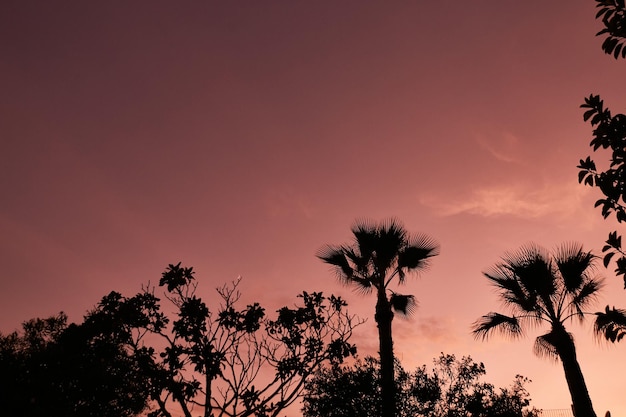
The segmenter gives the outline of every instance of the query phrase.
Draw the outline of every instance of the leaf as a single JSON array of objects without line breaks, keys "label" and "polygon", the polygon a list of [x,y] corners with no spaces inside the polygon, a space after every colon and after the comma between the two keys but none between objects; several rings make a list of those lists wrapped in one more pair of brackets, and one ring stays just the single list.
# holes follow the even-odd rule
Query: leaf
[{"label": "leaf", "polygon": [[603,263],[605,268],[607,268],[612,258],[615,254],[617,252],[609,252],[604,256]]},{"label": "leaf", "polygon": [[607,244],[616,249],[619,250],[621,249],[621,236],[617,236],[617,231],[616,231],[609,233],[609,237],[606,242]]},{"label": "leaf", "polygon": [[602,116],[601,114],[596,114],[591,120],[591,124],[594,126],[598,124],[601,120]]},{"label": "leaf", "polygon": [[[586,111],[583,115],[583,120],[586,122],[592,115],[596,113],[596,110],[594,109],[593,109]],[[583,107],[582,105],[581,107]]]}]

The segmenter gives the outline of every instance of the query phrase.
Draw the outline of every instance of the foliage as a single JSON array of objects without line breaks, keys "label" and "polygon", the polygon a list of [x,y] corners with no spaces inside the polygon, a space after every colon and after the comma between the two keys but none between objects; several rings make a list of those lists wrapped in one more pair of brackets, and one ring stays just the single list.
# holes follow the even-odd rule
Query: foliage
[{"label": "foliage", "polygon": [[405,281],[408,273],[421,271],[428,267],[430,259],[438,254],[438,245],[429,237],[425,235],[411,236],[398,221],[393,219],[379,223],[374,223],[365,221],[356,223],[352,229],[354,240],[351,245],[327,246],[318,252],[318,258],[331,265],[342,283],[355,286],[364,293],[375,292],[377,297],[375,318],[378,328],[380,361],[381,365],[381,393],[383,400],[383,416],[394,416],[394,366],[392,333],[391,328],[394,312],[406,315],[414,309],[416,303],[413,295],[403,295],[390,290],[390,284],[396,280],[402,285]]},{"label": "foliage", "polygon": [[598,335],[603,335],[608,340],[612,342],[620,341],[626,334],[626,310],[614,308],[605,307],[605,311],[596,313],[597,317],[594,325],[594,329]]},{"label": "foliage", "polygon": [[[584,160],[580,160],[578,167],[580,169],[578,178],[580,183],[599,188],[605,198],[598,199],[594,206],[601,207],[603,217],[606,218],[613,214],[616,220],[620,223],[626,221],[626,115],[622,114],[613,115],[605,106],[599,96],[590,95],[581,107],[585,109],[584,120],[589,121],[594,128],[590,145],[596,152],[599,148],[612,150],[609,162],[609,168],[604,171],[597,170],[594,160],[589,156]],[[621,237],[615,231],[610,233],[605,245],[602,250],[604,254],[604,265],[608,266],[613,257],[617,254],[616,267],[615,271],[618,276],[623,275],[626,289],[626,254],[622,246]]]},{"label": "foliage", "polygon": [[0,407],[7,416],[61,416],[65,417],[116,416],[134,416],[146,408],[149,396],[145,389],[147,379],[138,366],[137,357],[131,356],[119,338],[113,337],[92,323],[74,324],[67,325],[67,317],[63,313],[46,319],[34,319],[23,323],[22,331],[0,336]]},{"label": "foliage", "polygon": [[[595,204],[596,208],[600,205],[604,219],[612,215],[620,223],[626,221],[626,117],[623,113],[613,115],[609,109],[604,107],[604,101],[597,95],[590,95],[581,106],[585,111],[582,118],[593,126],[593,136],[590,145],[595,153],[598,149],[610,150],[609,167],[605,170],[599,170],[590,156],[580,160],[578,177],[579,183],[599,188],[605,198],[598,199]],[[608,34],[602,45],[602,49],[616,58],[626,58],[626,8],[624,0],[596,0],[599,10],[595,18],[602,18],[604,27],[597,35]],[[595,325],[596,332],[612,342],[620,341],[626,333],[626,310],[606,307],[605,311],[596,313],[597,317]],[[609,235],[602,250],[605,268],[615,259],[615,272],[617,276],[622,275],[626,289],[626,252],[622,245],[622,236],[613,230]]]},{"label": "foliage", "polygon": [[583,251],[582,246],[575,244],[564,245],[550,252],[534,244],[530,244],[513,253],[505,255],[502,261],[484,274],[498,290],[500,298],[510,310],[510,314],[503,314],[495,312],[488,313],[474,323],[473,331],[476,336],[484,339],[496,331],[513,338],[522,337],[526,328],[533,328],[546,323],[549,327],[548,332],[536,338],[534,348],[537,355],[561,360],[572,399],[575,415],[595,416],[584,379],[577,360],[573,337],[565,328],[564,324],[575,317],[582,322],[589,306],[595,300],[603,282],[592,275],[595,258],[590,252]]},{"label": "foliage", "polygon": [[346,303],[336,296],[325,297],[322,293],[301,293],[299,306],[279,308],[275,319],[268,318],[264,309],[257,302],[240,309],[238,305],[240,295],[237,281],[217,289],[220,300],[220,306],[213,310],[197,295],[193,268],[181,267],[180,264],[168,266],[158,285],[166,289],[164,296],[176,313],[168,317],[161,309],[160,300],[154,294],[154,288],[147,288],[130,299],[113,292],[104,298],[90,316],[91,320],[110,323],[112,333],[120,333],[126,340],[126,346],[134,352],[149,352],[142,366],[150,378],[150,394],[155,404],[151,417],[171,416],[174,403],[186,417],[199,408],[204,416],[275,416],[298,399],[307,378],[323,363],[339,363],[356,353],[356,347],[348,342],[354,327],[360,323],[345,311]]},{"label": "foliage", "polygon": [[[434,368],[430,372],[425,365],[409,374],[396,360],[396,408],[398,417],[426,416],[439,417],[494,417],[517,416],[532,417],[536,415],[535,410],[529,407],[530,399],[525,386],[530,380],[518,375],[510,387],[497,389],[491,384],[480,381],[486,372],[483,364],[474,362],[469,356],[458,359],[453,355],[442,354],[434,360]],[[337,365],[320,369],[311,380],[307,382],[303,405],[303,416],[308,417],[317,417],[380,416],[382,407],[380,392],[380,366],[377,360],[369,357],[350,366]]]},{"label": "foliage", "polygon": [[620,57],[626,58],[626,47],[624,47],[626,38],[626,9],[624,0],[596,0],[596,7],[599,9],[595,18],[601,18],[605,27],[597,33],[596,36],[608,34],[603,43],[602,48],[605,53],[613,55],[616,59]]}]

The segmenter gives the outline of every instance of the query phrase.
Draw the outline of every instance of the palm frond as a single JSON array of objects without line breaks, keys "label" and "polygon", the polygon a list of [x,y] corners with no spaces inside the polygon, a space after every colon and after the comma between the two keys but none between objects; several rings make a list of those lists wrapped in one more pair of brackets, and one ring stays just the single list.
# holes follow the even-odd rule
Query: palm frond
[{"label": "palm frond", "polygon": [[509,253],[503,258],[506,264],[525,290],[530,294],[536,294],[546,301],[556,292],[557,288],[555,277],[552,270],[552,266],[548,252],[542,247],[533,243],[522,246],[517,252]]},{"label": "palm frond", "polygon": [[487,339],[495,330],[508,337],[515,338],[523,336],[523,331],[520,325],[518,318],[514,316],[508,316],[495,312],[491,312],[483,316],[472,325],[472,332],[476,338]]},{"label": "palm frond", "polygon": [[502,298],[505,303],[524,312],[531,312],[536,310],[537,304],[537,298],[535,294],[530,294],[525,290],[510,269],[505,264],[500,264],[495,267],[483,273],[499,291]]},{"label": "palm frond", "polygon": [[565,289],[571,293],[575,292],[583,286],[589,270],[594,267],[596,257],[590,252],[583,251],[582,245],[578,243],[573,242],[563,244],[554,251],[554,257],[556,265],[561,275]]},{"label": "palm frond", "polygon": [[407,232],[403,226],[396,219],[391,219],[378,224],[378,233],[373,261],[376,269],[382,274],[385,274],[394,267],[400,252],[407,244]]},{"label": "palm frond", "polygon": [[414,313],[418,306],[417,301],[413,295],[407,295],[392,293],[389,300],[394,311],[404,316],[409,316]]},{"label": "palm frond", "polygon": [[397,219],[392,217],[384,220],[379,223],[378,226],[379,233],[382,235],[389,235],[393,240],[400,241],[402,245],[407,239],[408,232],[402,222]]},{"label": "palm frond", "polygon": [[406,273],[404,269],[398,268],[396,269],[399,283],[402,284],[405,282],[406,278]]},{"label": "palm frond", "polygon": [[612,342],[620,341],[626,334],[626,310],[613,308],[611,309],[606,305],[605,312],[596,312],[596,320],[594,324],[594,333],[599,336],[602,335],[608,340]]},{"label": "palm frond", "polygon": [[351,230],[354,237],[354,244],[353,249],[358,249],[359,257],[369,262],[372,258],[376,249],[378,232],[376,223],[366,219],[358,220],[356,221]]},{"label": "palm frond", "polygon": [[416,270],[428,268],[428,260],[432,257],[439,255],[439,246],[436,242],[425,235],[420,235],[413,239],[404,247],[398,252],[398,268],[401,268],[409,270]]},{"label": "palm frond", "polygon": [[557,332],[553,330],[545,334],[537,337],[534,344],[533,351],[536,355],[540,357],[544,357],[555,361],[559,359],[559,355],[557,346],[563,341],[559,340],[564,337],[572,338],[571,334],[566,332]]},{"label": "palm frond", "polygon": [[600,279],[585,279],[581,285],[571,298],[570,305],[571,314],[575,314],[582,323],[585,313],[584,308],[597,300],[598,293],[605,283]]},{"label": "palm frond", "polygon": [[332,246],[327,246],[318,251],[316,256],[326,263],[332,266],[341,281],[349,282],[354,274],[354,271],[347,259],[343,249],[344,248]]},{"label": "palm frond", "polygon": [[355,291],[361,294],[370,294],[375,287],[369,279],[354,275],[351,280],[350,283],[355,284]]},{"label": "palm frond", "polygon": [[371,255],[364,255],[358,252],[353,248],[348,246],[343,246],[341,249],[344,254],[347,258],[352,264],[355,271],[355,273],[365,276],[370,273]]}]

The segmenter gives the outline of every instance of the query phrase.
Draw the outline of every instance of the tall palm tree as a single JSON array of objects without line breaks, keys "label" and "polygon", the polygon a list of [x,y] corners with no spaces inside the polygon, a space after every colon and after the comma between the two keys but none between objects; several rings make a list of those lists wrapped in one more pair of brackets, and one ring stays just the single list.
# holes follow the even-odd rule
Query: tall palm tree
[{"label": "tall palm tree", "polygon": [[325,262],[333,266],[341,282],[347,285],[354,285],[364,293],[375,292],[377,297],[375,312],[375,319],[378,328],[381,371],[381,390],[383,410],[383,417],[393,417],[395,413],[394,388],[394,363],[392,333],[391,326],[395,311],[404,314],[410,313],[416,305],[414,296],[395,293],[390,288],[391,283],[395,281],[399,284],[403,284],[408,273],[421,271],[426,268],[431,257],[438,255],[439,247],[430,237],[421,234],[413,236],[409,235],[405,228],[395,218],[379,223],[364,221],[357,222],[351,229],[355,239],[351,245],[327,246],[319,251],[317,256]]},{"label": "tall palm tree", "polygon": [[513,338],[523,336],[526,328],[544,324],[548,326],[548,332],[535,338],[534,351],[537,355],[561,360],[572,401],[575,417],[596,417],[577,357],[573,336],[565,329],[565,323],[575,318],[582,322],[587,314],[585,310],[595,299],[602,286],[602,280],[593,276],[594,265],[596,257],[589,252],[584,252],[580,244],[565,244],[550,252],[534,244],[529,244],[521,248],[516,252],[505,255],[501,262],[484,274],[498,290],[500,297],[510,309],[510,315],[491,312],[475,322],[473,326],[473,335],[485,339],[496,330]]}]

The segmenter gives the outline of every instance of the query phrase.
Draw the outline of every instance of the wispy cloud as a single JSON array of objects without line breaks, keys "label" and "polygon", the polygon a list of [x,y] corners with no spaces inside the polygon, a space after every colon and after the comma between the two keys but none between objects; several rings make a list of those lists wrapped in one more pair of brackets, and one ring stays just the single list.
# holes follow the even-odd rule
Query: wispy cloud
[{"label": "wispy cloud", "polygon": [[550,215],[572,216],[582,207],[588,208],[588,204],[583,202],[590,193],[589,189],[575,183],[568,182],[563,184],[544,184],[538,187],[524,184],[491,186],[475,189],[466,196],[455,200],[436,195],[425,196],[421,198],[421,203],[436,210],[441,216],[449,216],[463,214],[471,214],[485,217],[507,215],[524,218],[535,218]]},{"label": "wispy cloud", "polygon": [[456,328],[455,323],[450,317],[440,317],[428,316],[420,319],[417,328],[419,336],[424,339],[434,342],[450,344],[457,341],[456,333],[452,330]]},{"label": "wispy cloud", "polygon": [[504,132],[495,139],[489,139],[483,135],[476,135],[476,141],[480,147],[484,149],[496,159],[503,162],[510,163],[520,163],[516,156],[519,152],[519,141],[518,137],[511,133],[507,132]]}]

